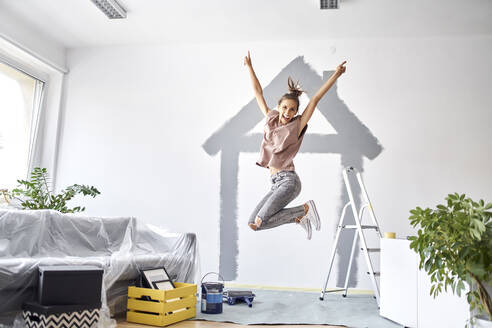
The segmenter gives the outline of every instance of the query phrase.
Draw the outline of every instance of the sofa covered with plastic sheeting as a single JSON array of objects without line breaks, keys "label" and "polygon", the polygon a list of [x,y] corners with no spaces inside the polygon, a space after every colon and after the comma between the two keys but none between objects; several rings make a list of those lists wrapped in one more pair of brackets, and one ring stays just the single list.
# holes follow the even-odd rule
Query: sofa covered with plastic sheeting
[{"label": "sofa covered with plastic sheeting", "polygon": [[139,268],[157,267],[164,266],[172,277],[181,282],[196,282],[198,256],[196,236],[192,233],[168,233],[144,224],[132,217],[107,218],[83,216],[79,214],[66,214],[51,210],[32,210],[0,209],[0,324],[10,325],[19,313],[23,302],[37,299],[38,275],[38,265],[94,265],[104,269],[102,299],[103,309],[102,313],[110,323],[109,312],[113,314],[126,311],[127,287],[135,282],[139,275]]}]

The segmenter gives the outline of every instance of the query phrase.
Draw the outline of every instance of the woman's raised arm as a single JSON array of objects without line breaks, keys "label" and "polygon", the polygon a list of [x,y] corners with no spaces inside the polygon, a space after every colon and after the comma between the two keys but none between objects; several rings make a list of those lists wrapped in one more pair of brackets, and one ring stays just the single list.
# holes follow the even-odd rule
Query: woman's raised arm
[{"label": "woman's raised arm", "polygon": [[250,53],[248,50],[248,54],[249,55],[244,58],[244,65],[248,66],[249,71],[251,80],[253,87],[256,99],[261,110],[264,115],[266,116],[270,110],[268,107],[264,98],[262,88],[255,73],[251,63]]},{"label": "woman's raised arm", "polygon": [[298,134],[299,136],[302,131],[310,119],[318,103],[321,99],[336,81],[346,70],[345,63],[346,65],[346,60],[337,66],[336,70],[333,74],[322,86],[317,92],[310,100],[307,106],[303,112],[301,116],[301,122]]}]

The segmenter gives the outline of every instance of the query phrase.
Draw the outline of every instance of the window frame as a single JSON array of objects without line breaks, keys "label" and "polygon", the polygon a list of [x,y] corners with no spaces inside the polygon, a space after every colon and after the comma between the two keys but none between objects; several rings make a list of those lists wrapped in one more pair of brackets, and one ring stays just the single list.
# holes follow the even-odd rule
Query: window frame
[{"label": "window frame", "polygon": [[34,97],[33,102],[31,124],[29,132],[28,158],[27,169],[25,173],[25,178],[28,178],[30,173],[35,165],[34,160],[35,153],[37,150],[38,142],[40,131],[40,120],[42,116],[42,112],[45,106],[45,97],[47,85],[48,85],[46,75],[32,70],[30,70],[23,65],[1,54],[0,55],[0,63],[20,72],[36,80],[35,85],[39,82],[43,83],[40,95],[36,85],[33,96]]},{"label": "window frame", "polygon": [[61,68],[52,64],[44,58],[32,52],[4,37],[0,33],[0,61],[5,64],[30,76],[40,81],[44,84],[36,119],[36,123],[35,127],[31,127],[31,133],[35,133],[32,143],[29,150],[29,158],[28,169],[25,178],[28,178],[30,173],[34,167],[43,167],[47,169],[52,179],[53,188],[56,188],[56,174],[60,132],[62,128],[61,126],[62,108],[64,103],[62,98],[66,76],[68,72],[65,68]]}]

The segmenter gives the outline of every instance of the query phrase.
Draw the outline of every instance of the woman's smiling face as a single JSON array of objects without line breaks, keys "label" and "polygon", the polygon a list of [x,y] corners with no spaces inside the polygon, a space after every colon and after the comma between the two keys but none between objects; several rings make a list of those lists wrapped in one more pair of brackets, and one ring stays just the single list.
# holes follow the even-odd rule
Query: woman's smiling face
[{"label": "woman's smiling face", "polygon": [[279,113],[279,122],[282,124],[286,124],[290,122],[297,113],[298,110],[296,101],[292,99],[283,99],[278,107]]}]

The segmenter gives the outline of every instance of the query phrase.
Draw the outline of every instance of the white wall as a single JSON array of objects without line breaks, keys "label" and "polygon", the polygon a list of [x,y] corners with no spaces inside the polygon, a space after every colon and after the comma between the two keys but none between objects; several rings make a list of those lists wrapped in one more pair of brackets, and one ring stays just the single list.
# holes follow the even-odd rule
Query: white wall
[{"label": "white wall", "polygon": [[[202,147],[204,141],[251,100],[253,96],[248,74],[241,61],[249,48],[252,52],[253,63],[262,84],[266,85],[294,58],[301,55],[321,74],[323,70],[331,70],[343,59],[348,59],[347,72],[338,82],[338,94],[348,107],[375,135],[385,149],[374,161],[366,161],[364,178],[383,231],[396,231],[399,236],[412,234],[407,212],[416,206],[435,206],[450,192],[463,192],[474,198],[491,199],[492,163],[490,130],[492,99],[490,87],[492,72],[492,36],[446,38],[352,39],[231,44],[81,48],[69,50],[66,102],[57,174],[58,188],[75,183],[96,185],[103,193],[95,199],[76,199],[87,208],[87,214],[110,216],[131,215],[173,231],[190,231],[198,234],[203,272],[218,270],[220,154],[211,158]],[[303,182],[303,190],[295,205],[311,198],[318,202],[324,228],[308,242],[297,226],[286,226],[270,231],[252,232],[246,225],[249,213],[268,187],[268,172],[254,165],[257,154],[241,154],[239,162],[239,270],[238,283],[321,288],[326,272],[327,257],[333,241],[341,188],[339,158],[335,155],[299,155],[296,159],[297,170]],[[315,113],[309,132],[329,130],[325,121]],[[370,284],[365,275],[359,277],[358,288],[369,289]]]}]

